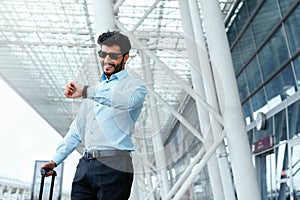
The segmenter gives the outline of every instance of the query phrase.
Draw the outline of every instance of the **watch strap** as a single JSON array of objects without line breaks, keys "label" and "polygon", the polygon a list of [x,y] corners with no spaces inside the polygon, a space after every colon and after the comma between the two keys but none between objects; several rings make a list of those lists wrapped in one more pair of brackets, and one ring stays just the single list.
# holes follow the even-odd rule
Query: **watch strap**
[{"label": "watch strap", "polygon": [[89,86],[88,85],[84,85],[83,87],[82,94],[82,98],[87,98],[87,89]]}]

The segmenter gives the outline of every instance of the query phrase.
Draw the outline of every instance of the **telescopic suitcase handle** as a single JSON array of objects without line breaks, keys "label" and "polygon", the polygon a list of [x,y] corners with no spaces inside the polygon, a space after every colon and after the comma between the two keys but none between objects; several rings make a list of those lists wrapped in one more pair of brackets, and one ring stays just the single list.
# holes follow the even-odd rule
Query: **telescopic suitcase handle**
[{"label": "telescopic suitcase handle", "polygon": [[52,200],[53,194],[53,190],[54,186],[55,176],[57,175],[56,171],[50,168],[42,168],[41,171],[41,176],[42,174],[40,189],[39,196],[39,200],[42,200],[43,189],[44,185],[44,180],[47,173],[47,172],[52,171],[53,171],[51,183],[50,189],[49,200]]}]

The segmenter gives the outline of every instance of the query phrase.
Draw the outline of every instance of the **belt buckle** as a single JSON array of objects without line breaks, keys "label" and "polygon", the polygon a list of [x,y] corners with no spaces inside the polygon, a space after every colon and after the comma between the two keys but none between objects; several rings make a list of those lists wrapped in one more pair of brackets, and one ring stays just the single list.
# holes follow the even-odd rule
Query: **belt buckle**
[{"label": "belt buckle", "polygon": [[99,156],[99,152],[97,150],[93,150],[92,153],[92,158],[90,159],[97,159]]},{"label": "belt buckle", "polygon": [[98,151],[97,153],[94,149],[93,151],[84,151],[83,156],[85,158],[89,160],[96,159],[98,156]]}]

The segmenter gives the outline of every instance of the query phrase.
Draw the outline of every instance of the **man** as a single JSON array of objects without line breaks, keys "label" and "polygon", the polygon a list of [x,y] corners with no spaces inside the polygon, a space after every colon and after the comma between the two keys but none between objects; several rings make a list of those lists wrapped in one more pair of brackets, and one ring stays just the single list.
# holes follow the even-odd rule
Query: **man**
[{"label": "man", "polygon": [[[85,147],[83,156],[79,161],[72,185],[71,200],[124,200],[129,198],[133,179],[133,167],[130,152],[134,150],[134,146],[130,137],[134,130],[134,126],[141,111],[146,93],[146,87],[142,80],[130,75],[125,68],[125,64],[129,57],[129,53],[131,46],[128,37],[119,32],[113,32],[107,32],[100,35],[97,41],[101,48],[99,52],[100,61],[103,71],[101,78],[101,82],[89,87],[87,86],[82,86],[75,82],[70,82],[66,87],[64,93],[66,97],[71,98],[83,97],[85,99],[82,103],[80,108],[66,135],[57,148],[57,151],[52,160],[42,165],[41,168],[48,168],[52,169],[58,165],[83,141]],[[46,176],[50,176],[53,172],[49,171]]]}]

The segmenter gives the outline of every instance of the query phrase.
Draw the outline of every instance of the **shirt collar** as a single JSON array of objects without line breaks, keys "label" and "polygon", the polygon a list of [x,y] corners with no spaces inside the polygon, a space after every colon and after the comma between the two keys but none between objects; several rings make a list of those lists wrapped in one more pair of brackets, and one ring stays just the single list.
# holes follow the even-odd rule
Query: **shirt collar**
[{"label": "shirt collar", "polygon": [[101,75],[101,80],[103,81],[107,81],[107,82],[111,80],[118,79],[120,80],[121,79],[127,75],[128,73],[129,72],[125,69],[123,70],[122,70],[119,72],[115,74],[111,75],[110,79],[108,80],[107,76],[104,74]]}]

